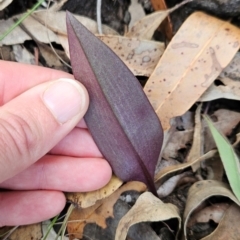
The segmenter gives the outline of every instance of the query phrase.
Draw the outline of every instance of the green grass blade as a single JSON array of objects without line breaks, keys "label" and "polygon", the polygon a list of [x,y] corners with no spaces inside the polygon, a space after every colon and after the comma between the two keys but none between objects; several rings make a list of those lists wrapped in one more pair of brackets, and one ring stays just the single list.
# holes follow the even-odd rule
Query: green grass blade
[{"label": "green grass blade", "polygon": [[233,192],[238,199],[239,201],[240,199],[240,176],[239,172],[240,168],[239,159],[232,146],[226,138],[226,137],[221,134],[216,128],[210,118],[206,116],[204,116],[205,120],[206,120],[210,130],[218,149],[220,157],[222,161],[227,177]]},{"label": "green grass blade", "polygon": [[39,0],[33,7],[32,9],[31,9],[27,12],[15,23],[4,33],[2,33],[4,34],[0,36],[0,41],[1,41],[11,32],[22,22],[32,13],[46,0]]},{"label": "green grass blade", "polygon": [[49,226],[47,232],[43,238],[42,240],[46,240],[50,232],[57,220],[59,216],[60,215],[58,215],[54,217]]}]

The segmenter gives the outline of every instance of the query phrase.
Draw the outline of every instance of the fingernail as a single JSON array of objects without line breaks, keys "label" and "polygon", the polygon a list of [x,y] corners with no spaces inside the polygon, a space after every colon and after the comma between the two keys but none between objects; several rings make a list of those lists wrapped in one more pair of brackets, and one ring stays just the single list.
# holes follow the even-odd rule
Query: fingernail
[{"label": "fingernail", "polygon": [[[54,116],[59,123],[64,123],[70,120],[78,114],[86,110],[86,101],[87,96],[86,91],[83,87],[74,80],[68,79],[60,79],[50,84],[43,94],[43,100],[46,106]],[[82,113],[83,114],[86,112]]]}]

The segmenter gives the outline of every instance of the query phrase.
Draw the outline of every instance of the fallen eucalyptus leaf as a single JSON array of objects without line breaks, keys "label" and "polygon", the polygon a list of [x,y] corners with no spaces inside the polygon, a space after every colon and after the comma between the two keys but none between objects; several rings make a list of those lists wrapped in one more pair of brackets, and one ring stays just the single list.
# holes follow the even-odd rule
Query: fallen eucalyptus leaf
[{"label": "fallen eucalyptus leaf", "polygon": [[154,196],[149,192],[145,192],[138,198],[135,204],[120,221],[116,231],[115,240],[125,240],[127,236],[127,233],[130,227],[135,224],[141,222],[156,222],[163,221],[171,219],[177,219],[178,223],[176,236],[178,235],[178,231],[181,227],[181,217],[180,219],[178,208],[174,205],[170,203],[164,203],[159,199]]},{"label": "fallen eucalyptus leaf", "polygon": [[[119,57],[126,65],[130,69],[134,75],[141,76],[150,76],[152,72],[156,66],[159,60],[165,49],[164,44],[156,41],[141,40],[136,38],[129,38],[121,36],[115,35],[96,35],[99,39],[103,41],[109,48],[116,53]],[[67,36],[58,35],[61,44],[64,49],[67,56],[69,56],[69,46]]]},{"label": "fallen eucalyptus leaf", "polygon": [[218,226],[217,226],[216,230],[206,237],[205,237],[200,240],[216,240],[214,239],[221,240],[229,239],[233,240],[237,240],[239,239],[240,231],[239,225],[240,219],[240,210],[239,206],[233,203],[226,211]]},{"label": "fallen eucalyptus leaf", "polygon": [[156,191],[153,180],[156,164],[160,153],[163,137],[161,125],[139,82],[121,60],[110,49],[91,33],[69,13],[67,13],[67,24],[70,54],[74,77],[85,85],[88,91],[90,98],[90,103],[89,108],[84,118],[91,133],[96,143],[103,155],[109,162],[115,174],[122,180],[127,182],[132,180],[144,182],[155,195]]},{"label": "fallen eucalyptus leaf", "polygon": [[145,85],[144,90],[157,113],[165,130],[170,128],[169,122],[171,118],[184,114],[199,98],[207,89],[221,72],[229,63],[239,49],[240,41],[239,35],[240,29],[227,22],[218,19],[200,12],[194,12],[183,24],[168,46],[155,69]]},{"label": "fallen eucalyptus leaf", "polygon": [[186,240],[187,238],[187,224],[189,219],[191,215],[197,207],[201,205],[203,201],[213,196],[222,196],[227,197],[237,204],[240,205],[240,203],[236,197],[235,197],[230,188],[229,185],[226,184],[222,182],[213,180],[202,180],[204,181],[199,181],[192,185],[189,190],[183,217],[184,229],[184,235]]},{"label": "fallen eucalyptus leaf", "polygon": [[88,192],[75,193],[69,192],[71,193],[66,193],[66,197],[68,201],[69,201],[75,205],[80,208],[87,208],[94,205],[97,201],[101,200],[109,196],[114,192],[122,185],[122,181],[120,179],[113,175],[111,179],[107,185],[100,189],[94,191]]},{"label": "fallen eucalyptus leaf", "polygon": [[[118,213],[116,213],[115,207],[117,203],[119,198],[123,193],[131,191],[138,192],[139,194],[146,191],[146,185],[140,182],[128,182],[122,186],[109,196],[96,202],[96,204],[90,207],[86,208],[75,208],[70,216],[67,229],[71,240],[74,239],[82,239],[84,234],[84,229],[86,230],[88,224],[96,223],[98,230],[99,228],[107,230],[107,228],[111,228],[113,230],[112,222],[116,218],[119,213],[122,213],[122,209],[120,207],[117,211]],[[107,239],[113,239],[112,237]]]}]

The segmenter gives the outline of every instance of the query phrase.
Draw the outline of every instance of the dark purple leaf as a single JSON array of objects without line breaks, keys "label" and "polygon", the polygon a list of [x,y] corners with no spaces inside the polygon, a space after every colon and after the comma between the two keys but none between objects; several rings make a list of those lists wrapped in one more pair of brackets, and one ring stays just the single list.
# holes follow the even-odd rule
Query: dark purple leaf
[{"label": "dark purple leaf", "polygon": [[135,180],[144,182],[152,192],[156,193],[153,180],[156,165],[161,149],[163,134],[160,122],[146,96],[143,91],[141,86],[135,77],[115,53],[90,32],[69,13],[67,13],[67,26],[71,61],[74,77],[85,85],[88,91],[90,98],[90,105],[85,117],[86,123],[96,143],[103,155],[110,164],[115,174],[124,181],[131,181]]}]

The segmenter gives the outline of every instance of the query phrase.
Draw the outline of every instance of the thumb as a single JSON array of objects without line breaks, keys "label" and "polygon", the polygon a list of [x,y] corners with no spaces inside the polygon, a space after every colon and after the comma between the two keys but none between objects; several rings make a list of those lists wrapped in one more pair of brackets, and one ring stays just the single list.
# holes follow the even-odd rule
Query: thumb
[{"label": "thumb", "polygon": [[28,90],[7,103],[0,108],[0,182],[1,182],[15,175],[29,166],[46,154],[52,148],[65,136],[72,130],[84,115],[87,109],[89,102],[88,94],[84,86],[75,80],[67,79],[60,79],[53,81],[44,83],[36,86]]}]

